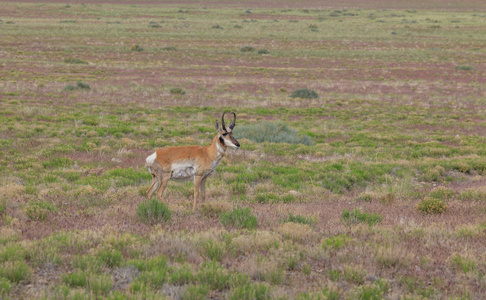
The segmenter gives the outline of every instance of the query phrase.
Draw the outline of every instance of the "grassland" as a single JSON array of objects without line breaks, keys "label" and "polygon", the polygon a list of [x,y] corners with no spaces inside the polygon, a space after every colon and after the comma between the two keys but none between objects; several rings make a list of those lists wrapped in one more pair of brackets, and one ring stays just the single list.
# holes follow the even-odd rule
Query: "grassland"
[{"label": "grassland", "polygon": [[[84,4],[5,2],[0,6],[0,193],[0,299],[163,299],[482,299],[486,297],[486,7],[481,1],[457,3],[430,1],[410,2],[408,8],[396,1],[352,2],[355,8],[343,7],[337,2],[321,8],[317,3],[273,3],[196,1],[176,4],[159,1],[88,1]],[[243,147],[229,152],[207,184],[207,200],[191,212],[192,183],[170,182],[165,195],[167,207],[154,205],[163,215],[159,218],[142,217],[141,208],[154,207],[143,197],[151,181],[143,161],[156,147],[210,143],[215,133],[213,124],[223,111],[236,111],[238,121],[234,133]],[[295,144],[262,141],[253,138],[268,128],[284,128],[282,140],[303,141]],[[296,89],[312,89],[319,97],[307,99],[289,97]]]}]

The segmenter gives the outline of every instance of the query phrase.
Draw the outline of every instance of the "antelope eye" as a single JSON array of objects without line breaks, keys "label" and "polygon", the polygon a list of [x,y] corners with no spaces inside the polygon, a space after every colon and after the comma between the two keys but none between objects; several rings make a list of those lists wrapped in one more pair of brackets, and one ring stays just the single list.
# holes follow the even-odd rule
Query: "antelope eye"
[{"label": "antelope eye", "polygon": [[223,136],[225,136],[229,133],[223,133]]}]

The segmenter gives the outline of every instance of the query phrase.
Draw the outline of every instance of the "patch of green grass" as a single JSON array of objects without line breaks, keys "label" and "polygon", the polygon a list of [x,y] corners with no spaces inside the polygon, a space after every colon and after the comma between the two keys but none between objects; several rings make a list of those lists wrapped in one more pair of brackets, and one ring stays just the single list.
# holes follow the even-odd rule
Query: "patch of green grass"
[{"label": "patch of green grass", "polygon": [[105,248],[98,251],[97,257],[104,263],[107,267],[112,268],[119,266],[121,264],[123,257],[121,253],[116,249],[109,249]]},{"label": "patch of green grass", "polygon": [[181,298],[183,300],[202,300],[207,299],[207,296],[210,290],[208,286],[204,285],[191,285],[187,287],[187,289],[182,293]]},{"label": "patch of green grass", "polygon": [[216,262],[205,262],[202,266],[197,275],[199,282],[207,286],[212,290],[223,290],[229,287],[231,275],[223,266]]},{"label": "patch of green grass", "polygon": [[223,245],[219,243],[212,240],[210,240],[202,244],[202,246],[207,257],[214,261],[216,261],[220,262],[222,259],[225,252]]},{"label": "patch of green grass", "polygon": [[245,284],[247,285],[237,286],[230,291],[230,295],[227,299],[236,300],[257,300],[272,299],[271,294],[271,288],[263,284]]},{"label": "patch of green grass", "polygon": [[62,282],[70,286],[71,287],[86,287],[88,283],[88,275],[90,274],[83,272],[85,271],[78,271],[80,272],[75,272],[68,274],[63,274],[61,278],[62,278]]},{"label": "patch of green grass", "polygon": [[25,262],[21,261],[8,261],[0,264],[0,278],[4,278],[8,279],[11,283],[17,283],[28,280],[32,275],[32,270]]},{"label": "patch of green grass", "polygon": [[145,200],[138,206],[137,211],[137,216],[141,222],[151,224],[167,222],[171,219],[171,213],[167,205],[163,202],[162,202],[155,198]]},{"label": "patch of green grass", "polygon": [[458,65],[460,66],[456,66],[455,69],[455,70],[466,71],[470,71],[475,70],[475,68],[469,65]]},{"label": "patch of green grass", "polygon": [[186,285],[195,281],[196,277],[192,270],[187,266],[182,267],[174,270],[170,273],[169,277],[169,281],[171,284],[180,285]]},{"label": "patch of green grass", "polygon": [[172,88],[171,90],[170,88],[170,93],[174,95],[185,95],[186,93],[186,91],[184,89],[180,88]]},{"label": "patch of green grass", "polygon": [[361,212],[360,208],[356,208],[350,211],[346,209],[343,209],[341,217],[344,222],[349,225],[351,224],[362,223],[366,223],[371,226],[381,222],[383,218],[381,215],[375,213],[371,213]]},{"label": "patch of green grass", "polygon": [[288,217],[286,217],[282,219],[282,223],[291,222],[296,223],[305,224],[313,226],[316,222],[316,219],[313,217],[307,217],[300,215],[295,215],[291,213],[289,213]]},{"label": "patch of green grass", "polygon": [[12,284],[8,279],[4,278],[0,278],[0,297],[5,295],[8,294],[12,287]]},{"label": "patch of green grass", "polygon": [[344,234],[340,234],[340,235],[333,236],[325,239],[322,243],[322,246],[324,250],[331,249],[335,250],[339,250],[340,249],[348,244],[349,238],[348,236]]},{"label": "patch of green grass", "polygon": [[253,229],[257,227],[257,220],[255,216],[251,212],[250,207],[242,208],[238,207],[229,212],[222,213],[220,216],[220,220],[224,227],[229,227],[227,226],[246,229]]}]

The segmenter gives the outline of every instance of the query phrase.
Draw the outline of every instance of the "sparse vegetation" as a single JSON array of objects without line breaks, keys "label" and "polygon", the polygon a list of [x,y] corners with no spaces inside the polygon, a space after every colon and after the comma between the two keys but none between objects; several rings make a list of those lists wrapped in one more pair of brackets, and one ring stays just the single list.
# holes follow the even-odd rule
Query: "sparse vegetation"
[{"label": "sparse vegetation", "polygon": [[162,202],[155,198],[145,200],[138,206],[137,211],[137,216],[142,222],[152,224],[169,221],[171,218],[171,213],[167,205],[163,202]]},{"label": "sparse vegetation", "polygon": [[444,212],[448,209],[448,206],[444,199],[437,198],[425,197],[424,199],[417,204],[416,209],[426,214],[440,214]]},{"label": "sparse vegetation", "polygon": [[290,95],[291,98],[314,99],[317,98],[319,98],[318,94],[315,91],[305,88],[302,89],[298,89],[293,91]]},{"label": "sparse vegetation", "polygon": [[247,207],[243,208],[237,207],[231,211],[220,214],[220,220],[223,225],[232,227],[248,229],[253,229],[257,227],[257,220],[255,216],[251,212],[250,208]]},{"label": "sparse vegetation", "polygon": [[[485,299],[485,242],[486,164],[484,80],[486,5],[484,1],[439,2],[358,1],[356,10],[334,1],[327,10],[310,8],[307,1],[211,3],[204,1],[184,7],[159,1],[131,3],[77,4],[3,1],[1,6],[0,115],[0,299],[12,299],[480,299]],[[238,150],[229,149],[217,170],[207,179],[205,199],[192,211],[193,182],[170,182],[162,202],[144,199],[152,178],[144,165],[146,157],[161,146],[208,145],[215,133],[214,120],[224,111],[237,113],[237,125],[234,132],[242,147]],[[288,95],[301,88],[306,92],[293,98]],[[252,51],[240,52],[246,44]]]}]

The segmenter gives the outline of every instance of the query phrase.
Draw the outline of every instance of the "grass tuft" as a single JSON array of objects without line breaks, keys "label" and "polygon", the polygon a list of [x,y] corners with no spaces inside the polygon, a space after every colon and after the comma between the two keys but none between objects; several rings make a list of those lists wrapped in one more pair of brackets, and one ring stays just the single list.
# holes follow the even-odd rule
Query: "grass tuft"
[{"label": "grass tuft", "polygon": [[159,201],[155,198],[149,199],[144,201],[138,206],[137,211],[137,215],[140,221],[144,223],[151,224],[166,222],[171,219],[171,213],[167,205],[163,202]]},{"label": "grass tuft", "polygon": [[255,216],[251,212],[250,208],[246,207],[247,208],[240,208],[238,207],[229,212],[223,213],[220,216],[220,222],[226,227],[233,227],[245,229],[253,229],[257,227],[257,220]]},{"label": "grass tuft", "polygon": [[374,213],[370,213],[362,212],[361,213],[360,208],[354,208],[356,209],[350,211],[346,209],[343,209],[342,214],[342,219],[345,223],[349,225],[359,223],[366,223],[371,226],[376,225],[376,224],[381,222],[383,218],[381,215]]}]

